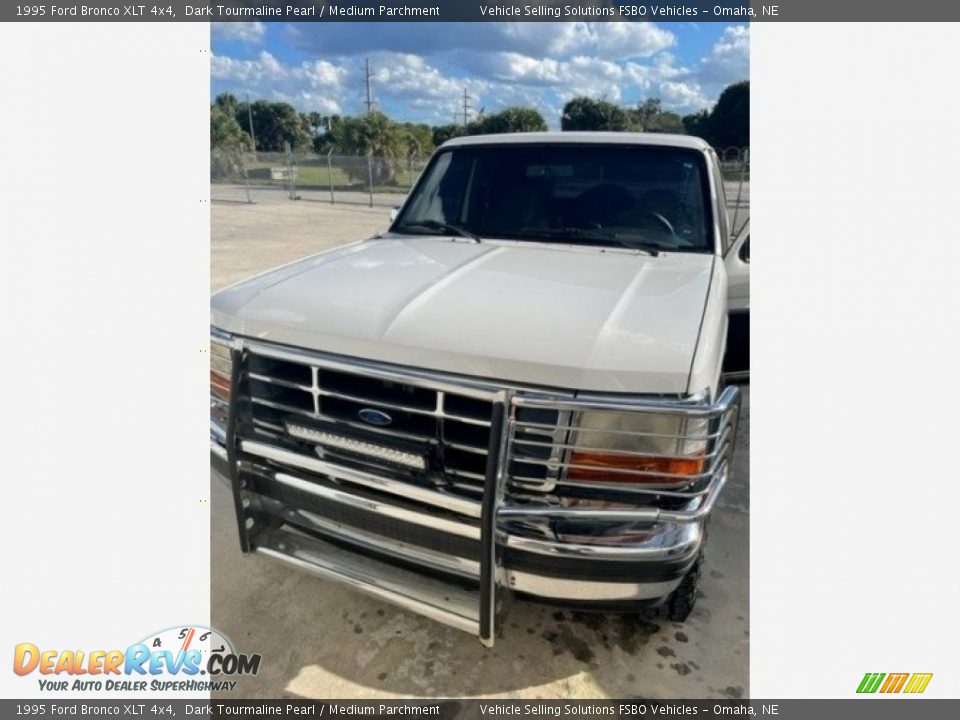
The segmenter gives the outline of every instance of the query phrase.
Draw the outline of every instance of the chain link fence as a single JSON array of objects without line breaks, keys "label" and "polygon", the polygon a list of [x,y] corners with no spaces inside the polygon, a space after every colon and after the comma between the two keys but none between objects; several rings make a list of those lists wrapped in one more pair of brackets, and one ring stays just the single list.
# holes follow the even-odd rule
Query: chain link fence
[{"label": "chain link fence", "polygon": [[407,195],[425,165],[425,160],[414,155],[404,158],[389,158],[372,155],[365,156],[301,153],[288,150],[281,153],[255,152],[238,147],[214,149],[211,154],[211,198],[216,201],[239,202],[256,202],[267,197],[335,203],[360,204],[371,207],[399,205]]},{"label": "chain link fence", "polygon": [[[252,203],[269,199],[282,199],[392,207],[401,204],[428,160],[414,155],[404,158],[390,158],[378,156],[321,155],[291,151],[289,147],[285,152],[255,152],[238,147],[231,149],[214,149],[211,154],[211,198],[216,201]],[[737,233],[749,219],[750,197],[750,177],[749,148],[716,148],[721,163],[731,227]]]},{"label": "chain link fence", "polygon": [[750,202],[750,155],[749,148],[730,147],[726,148],[715,148],[721,165],[731,229],[735,234],[739,232],[749,220]]}]

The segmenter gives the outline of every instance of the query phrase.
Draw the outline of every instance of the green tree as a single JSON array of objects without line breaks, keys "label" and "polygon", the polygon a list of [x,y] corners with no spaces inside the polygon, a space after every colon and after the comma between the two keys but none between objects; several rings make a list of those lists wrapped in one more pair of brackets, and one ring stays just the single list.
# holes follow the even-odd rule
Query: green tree
[{"label": "green tree", "polygon": [[214,101],[214,105],[220,109],[228,115],[235,116],[239,104],[237,98],[230,93],[224,92],[217,96]]},{"label": "green tree", "polygon": [[708,141],[717,148],[736,147],[747,147],[750,143],[749,114],[750,106],[750,96],[749,81],[743,81],[727,86],[720,95],[707,120]]},{"label": "green tree", "polygon": [[542,132],[548,129],[546,122],[541,114],[533,108],[521,107],[509,107],[499,112],[486,115],[469,124],[467,130],[467,134],[495,134],[519,132]]},{"label": "green tree", "polygon": [[685,134],[685,128],[681,117],[675,112],[664,110],[660,99],[649,98],[638,105],[636,109],[631,112],[636,130],[644,132],[674,133]]},{"label": "green tree", "polygon": [[420,158],[428,156],[435,148],[432,130],[427,124],[403,123],[396,128],[406,157],[414,156]]},{"label": "green tree", "polygon": [[655,132],[681,134],[685,134],[686,132],[681,116],[677,113],[670,111],[662,111],[653,122],[651,127],[646,131],[651,132]]},{"label": "green tree", "polygon": [[561,120],[561,128],[565,131],[630,131],[633,127],[633,123],[629,113],[621,107],[607,101],[594,99],[586,97],[578,97],[567,102],[563,109]]},{"label": "green tree", "polygon": [[243,159],[240,151],[248,149],[252,146],[249,136],[240,126],[233,115],[226,112],[222,104],[214,104],[210,108],[210,140],[211,146],[210,167],[211,181],[229,180],[236,180],[242,176],[243,170]]},{"label": "green tree", "polygon": [[438,147],[447,141],[453,138],[462,136],[468,133],[462,125],[456,124],[449,124],[441,126],[433,127],[432,133],[434,146]]},{"label": "green tree", "polygon": [[632,114],[636,125],[636,129],[646,132],[653,130],[657,119],[662,112],[660,99],[649,98],[639,104]]},{"label": "green tree", "polygon": [[395,157],[401,156],[403,144],[395,123],[382,112],[374,111],[361,116],[344,118],[331,129],[335,150],[339,153],[357,155],[373,154],[378,156]]},{"label": "green tree", "polygon": [[700,137],[704,137],[709,133],[707,125],[709,118],[709,110],[702,110],[696,113],[684,116],[682,119],[682,123],[687,134]]},{"label": "green tree", "polygon": [[249,136],[238,123],[233,115],[226,112],[222,106],[215,104],[210,108],[210,134],[211,148],[218,149],[233,149],[242,148],[249,149],[251,145]]},{"label": "green tree", "polygon": [[372,173],[374,184],[394,184],[396,175],[408,156],[410,134],[401,131],[401,127],[380,111],[375,111],[356,117],[345,117],[330,125],[331,149],[340,154],[372,156],[378,160],[371,160],[369,170],[366,163],[348,165],[346,172],[355,180],[366,180],[368,172]]},{"label": "green tree", "polygon": [[[311,145],[312,139],[300,115],[293,106],[287,103],[259,100],[252,103],[249,107],[252,118],[257,150],[278,152],[283,150],[288,142],[293,150]],[[237,103],[235,117],[239,124],[246,126],[248,119],[248,103]]]},{"label": "green tree", "polygon": [[449,124],[432,128],[432,137],[434,146],[438,147],[450,139],[466,135],[495,134],[522,132],[542,132],[549,129],[542,115],[536,109],[518,106],[514,106],[495,113],[487,114],[481,112],[480,116],[465,126],[458,124]]},{"label": "green tree", "polygon": [[319,113],[314,111],[313,111],[306,114],[308,124],[311,129],[314,138],[318,137],[321,133],[320,132],[321,128],[326,129],[327,118]]},{"label": "green tree", "polygon": [[[341,120],[341,116],[337,114],[333,114],[328,116],[320,116],[321,123],[317,128],[318,132],[314,135],[313,142],[314,153],[325,154],[336,150],[336,142],[333,130],[335,126],[339,124]],[[319,132],[319,127],[323,127],[323,133]]]}]

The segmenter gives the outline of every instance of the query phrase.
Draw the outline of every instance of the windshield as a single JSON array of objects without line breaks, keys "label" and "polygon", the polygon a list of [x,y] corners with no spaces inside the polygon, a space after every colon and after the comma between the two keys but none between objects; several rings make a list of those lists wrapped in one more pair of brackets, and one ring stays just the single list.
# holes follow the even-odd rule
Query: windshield
[{"label": "windshield", "polygon": [[650,251],[713,252],[706,166],[702,155],[696,151],[667,147],[559,143],[540,145],[501,145],[456,147],[437,153],[393,227],[393,232],[540,241],[634,247]]}]

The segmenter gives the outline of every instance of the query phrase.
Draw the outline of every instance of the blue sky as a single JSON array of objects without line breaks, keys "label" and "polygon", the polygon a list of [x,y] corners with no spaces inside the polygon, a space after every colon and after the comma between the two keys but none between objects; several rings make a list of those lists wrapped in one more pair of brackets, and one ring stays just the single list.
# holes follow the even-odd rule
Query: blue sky
[{"label": "blue sky", "polygon": [[228,90],[241,98],[283,100],[306,112],[357,114],[364,110],[364,59],[370,57],[374,73],[374,99],[377,107],[397,120],[443,124],[462,118],[462,96],[466,87],[473,108],[493,112],[513,104],[538,107],[551,127],[557,127],[564,102],[577,95],[600,97],[626,106],[651,97],[659,97],[665,107],[684,114],[711,106],[726,85],[749,77],[749,28],[745,25],[710,23],[300,23],[213,23],[212,28],[212,95]]}]

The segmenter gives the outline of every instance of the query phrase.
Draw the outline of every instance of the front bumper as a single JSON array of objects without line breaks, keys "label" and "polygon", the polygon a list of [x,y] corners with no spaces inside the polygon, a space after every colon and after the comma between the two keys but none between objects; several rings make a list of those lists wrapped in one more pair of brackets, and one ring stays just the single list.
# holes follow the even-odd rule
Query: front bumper
[{"label": "front bumper", "polygon": [[[681,509],[646,508],[583,510],[506,503],[498,479],[503,471],[492,462],[482,503],[438,491],[411,486],[385,474],[344,467],[249,439],[211,437],[211,465],[233,493],[243,551],[254,552],[352,587],[476,635],[489,647],[498,633],[507,596],[514,594],[530,599],[591,609],[633,610],[661,603],[675,590],[701,553],[705,523],[728,478],[729,456],[718,464],[710,481],[696,499]],[[652,533],[637,542],[610,545],[552,540],[530,535],[529,528],[571,519],[583,520],[587,513],[599,523],[628,521],[648,523]],[[716,404],[736,408],[738,392],[730,387]]]},{"label": "front bumper", "polygon": [[[506,591],[537,601],[573,605],[584,610],[635,610],[660,603],[674,590],[695,561],[702,542],[702,523],[672,524],[652,541],[610,548],[549,542],[498,532],[499,564],[492,603],[495,618],[484,636],[479,615],[482,573],[480,528],[468,533],[446,526],[440,519],[411,512],[400,505],[386,504],[318,485],[315,492],[306,489],[312,481],[262,466],[246,466],[241,470],[244,517],[256,512],[260,526],[252,535],[247,549],[326,579],[345,583],[361,591],[475,635],[491,646],[500,624]],[[220,480],[229,485],[221,447],[211,451],[211,460]]]},{"label": "front bumper", "polygon": [[[501,388],[476,381],[328,356],[237,339],[230,346],[229,400],[212,403],[211,462],[231,488],[242,551],[261,554],[358,589],[477,635],[486,646],[494,643],[507,597],[514,594],[554,603],[634,609],[663,601],[675,590],[700,556],[705,524],[727,480],[739,411],[739,390],[730,387],[712,404],[702,398],[659,398],[543,392],[535,389]],[[579,438],[590,413],[645,418],[671,416],[677,430],[643,425],[609,430],[632,437],[646,434],[670,439],[671,458],[692,440],[700,443],[696,474],[682,475],[683,484],[664,485],[675,471],[641,466],[612,472],[628,473],[632,480],[602,475],[599,483],[584,481],[583,469],[593,444]],[[458,433],[464,423],[482,427],[482,444],[468,446],[483,460],[466,490],[451,476],[436,476],[435,457],[416,474],[396,468],[399,456],[416,454],[394,435],[419,432],[420,442],[438,443],[438,452],[461,450],[468,439]],[[357,422],[337,410],[385,407],[401,419],[388,435],[367,429],[344,451],[336,450]],[[531,466],[540,465],[547,473],[534,477]],[[547,448],[534,454],[526,446]],[[643,455],[634,449],[615,452]]]},{"label": "front bumper", "polygon": [[[370,558],[388,560],[455,581],[479,582],[482,532],[478,522],[470,525],[413,510],[401,502],[395,504],[318,482],[312,473],[290,474],[266,464],[243,462],[239,470],[243,511],[259,513],[267,521],[250,549],[274,556],[286,550],[295,560],[300,551],[313,558],[331,543],[350,548]],[[695,561],[702,543],[702,521],[664,522],[655,536],[642,542],[607,547],[543,540],[510,533],[510,519],[526,520],[507,516],[496,533],[500,585],[526,597],[548,601],[573,602],[596,608],[611,606],[637,608],[656,603],[670,594]],[[230,487],[232,483],[224,447],[211,440],[211,465],[219,480]],[[726,481],[725,473],[716,485],[714,498]],[[377,476],[377,481],[389,485],[391,479]]]}]

